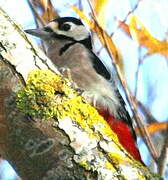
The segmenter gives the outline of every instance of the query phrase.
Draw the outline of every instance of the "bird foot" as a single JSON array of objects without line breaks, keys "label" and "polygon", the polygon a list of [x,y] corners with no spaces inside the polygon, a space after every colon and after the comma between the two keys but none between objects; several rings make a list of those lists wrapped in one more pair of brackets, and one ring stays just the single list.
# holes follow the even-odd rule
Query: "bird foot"
[{"label": "bird foot", "polygon": [[70,68],[65,67],[67,68],[63,67],[60,67],[62,68],[59,68],[60,73],[65,77],[69,79],[72,84],[72,88],[75,89],[79,89],[79,88],[75,82],[73,81]]},{"label": "bird foot", "polygon": [[65,77],[71,80],[72,80],[71,71],[69,68],[68,68],[63,67],[59,68],[60,73]]}]

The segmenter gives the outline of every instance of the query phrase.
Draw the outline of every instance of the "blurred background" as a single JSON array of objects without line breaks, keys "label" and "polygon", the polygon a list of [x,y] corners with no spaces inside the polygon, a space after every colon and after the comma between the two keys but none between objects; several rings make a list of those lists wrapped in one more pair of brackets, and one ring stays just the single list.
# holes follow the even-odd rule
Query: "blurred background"
[{"label": "blurred background", "polygon": [[[127,87],[130,91],[132,96],[136,99],[136,107],[140,116],[148,130],[155,148],[159,155],[161,152],[165,143],[164,138],[166,135],[166,127],[168,119],[168,97],[167,93],[168,89],[168,43],[167,39],[168,35],[168,0],[106,0],[94,1],[92,0],[92,6],[97,15],[98,20],[101,26],[108,34],[115,45],[116,54],[119,54],[118,64],[121,74],[125,79],[127,83]],[[62,1],[58,0],[0,0],[0,7],[8,13],[8,14],[16,23],[21,25],[23,29],[29,29],[41,26],[54,17],[61,16],[71,16],[80,18],[82,12],[89,19],[91,11],[89,4],[90,0],[66,0]],[[92,34],[94,41],[94,50],[106,65],[113,75],[117,77],[116,66],[115,62],[108,55],[106,50],[96,35],[96,33],[93,29],[89,27],[89,23],[83,20],[83,21]],[[149,150],[142,139],[142,135],[138,135],[138,145],[140,149],[142,157],[146,165],[153,171],[157,172],[158,166],[154,161]],[[19,178],[15,172],[6,160],[0,160],[0,180],[14,180]],[[166,171],[167,164],[165,166],[164,173],[164,177],[168,179],[168,171]],[[124,90],[120,83],[118,84],[120,90],[125,98]],[[75,12],[70,6],[76,7],[80,12]],[[39,40],[33,39],[38,45],[42,47]]]}]

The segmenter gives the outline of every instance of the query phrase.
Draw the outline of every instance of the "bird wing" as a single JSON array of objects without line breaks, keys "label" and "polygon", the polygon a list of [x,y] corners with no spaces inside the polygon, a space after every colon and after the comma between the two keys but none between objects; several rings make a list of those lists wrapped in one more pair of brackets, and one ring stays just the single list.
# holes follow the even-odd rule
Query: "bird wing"
[{"label": "bird wing", "polygon": [[93,66],[97,73],[104,77],[105,79],[110,80],[111,76],[111,75],[105,66],[102,62],[94,53],[95,52],[90,51],[90,52],[92,56],[92,59],[91,57],[93,64]]},{"label": "bird wing", "polygon": [[[121,95],[115,84],[114,83],[116,82],[113,82],[113,84],[116,88],[115,87],[115,91],[120,103],[120,106],[118,108],[118,119],[123,122],[127,124],[130,128],[131,131],[134,138],[136,139],[136,135],[134,130],[133,127],[131,118],[126,108],[126,104]],[[95,52],[90,51],[93,57],[91,58],[93,62],[93,66],[97,73],[104,77],[105,79],[109,80],[111,79],[111,75],[105,66],[102,62],[94,53]]]}]

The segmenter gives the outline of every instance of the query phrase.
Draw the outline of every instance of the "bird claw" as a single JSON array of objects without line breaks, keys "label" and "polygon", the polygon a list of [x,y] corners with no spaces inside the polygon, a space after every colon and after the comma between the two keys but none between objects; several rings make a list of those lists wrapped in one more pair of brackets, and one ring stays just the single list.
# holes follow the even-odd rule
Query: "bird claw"
[{"label": "bird claw", "polygon": [[60,73],[67,78],[71,80],[72,80],[71,71],[69,68],[68,68],[63,67],[59,68]]},{"label": "bird claw", "polygon": [[84,90],[80,89],[78,87],[76,88],[75,89],[80,96],[82,96],[84,92]]},{"label": "bird claw", "polygon": [[73,81],[70,68],[65,67],[67,68],[63,67],[60,67],[62,68],[59,68],[59,70],[62,75],[70,80],[71,83],[72,81],[72,88],[76,89],[80,89],[79,88],[75,82]]},{"label": "bird claw", "polygon": [[83,91],[81,95],[83,98],[84,96],[84,98],[87,102],[88,103],[92,105],[94,105],[95,104],[96,106],[96,98],[95,100],[94,95],[87,91]]}]

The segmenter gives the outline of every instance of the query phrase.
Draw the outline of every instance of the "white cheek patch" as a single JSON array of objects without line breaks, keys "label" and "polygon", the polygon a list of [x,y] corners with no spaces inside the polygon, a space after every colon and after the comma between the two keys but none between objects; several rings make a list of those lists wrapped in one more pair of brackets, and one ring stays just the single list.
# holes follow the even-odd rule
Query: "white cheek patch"
[{"label": "white cheek patch", "polygon": [[71,32],[72,37],[76,40],[82,40],[86,39],[89,35],[89,33],[86,28],[82,25],[77,25]]},{"label": "white cheek patch", "polygon": [[51,22],[48,24],[48,28],[49,26],[56,34],[60,35],[64,35],[68,37],[72,37],[74,39],[78,41],[86,39],[89,35],[89,33],[86,28],[82,25],[77,25],[71,22],[66,23],[69,24],[71,27],[72,28],[68,31],[59,30],[58,27],[58,23],[56,22]]},{"label": "white cheek patch", "polygon": [[49,27],[55,32],[58,28],[58,23],[56,22],[51,22],[48,24],[48,28]]}]

